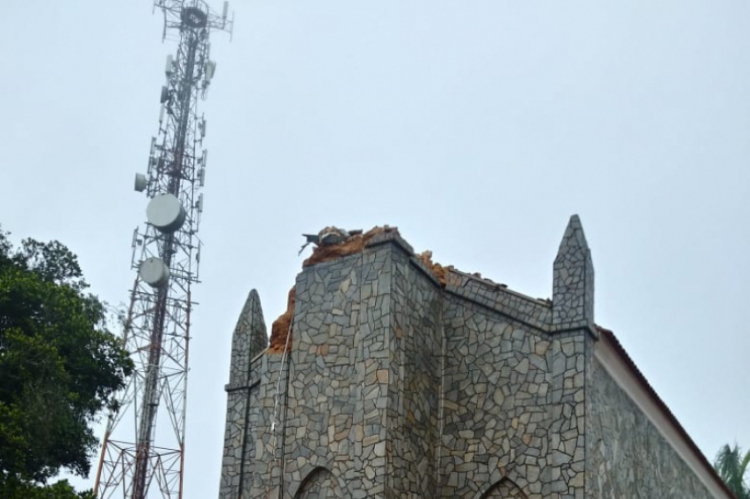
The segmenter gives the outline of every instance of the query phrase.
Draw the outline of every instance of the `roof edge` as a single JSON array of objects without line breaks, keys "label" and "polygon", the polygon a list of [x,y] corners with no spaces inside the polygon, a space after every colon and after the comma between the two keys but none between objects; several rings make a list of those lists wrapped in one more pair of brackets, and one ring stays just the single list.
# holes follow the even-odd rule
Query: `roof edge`
[{"label": "roof edge", "polygon": [[[624,365],[651,402],[661,413],[677,435],[683,442],[697,462],[723,493],[730,499],[736,499],[736,497],[721,478],[703,453],[666,404],[659,396],[619,341],[613,331],[596,325],[601,338],[606,345],[610,346],[617,357]],[[648,411],[644,409],[635,396],[622,385],[622,381],[615,380],[662,435],[684,461],[687,461],[680,450],[673,444],[669,436],[664,434],[659,424],[650,417]],[[687,466],[694,470],[701,481],[711,491],[711,487],[695,469],[691,462],[686,462]],[[605,367],[613,370],[616,366],[608,365],[605,357],[601,355],[596,357]]]}]

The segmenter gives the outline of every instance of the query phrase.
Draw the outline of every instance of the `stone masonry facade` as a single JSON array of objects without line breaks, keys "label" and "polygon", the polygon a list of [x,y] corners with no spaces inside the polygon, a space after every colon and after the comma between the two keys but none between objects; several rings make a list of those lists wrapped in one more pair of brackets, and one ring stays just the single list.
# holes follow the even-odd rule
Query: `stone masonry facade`
[{"label": "stone masonry facade", "polygon": [[450,269],[441,282],[396,232],[383,233],[369,240],[361,252],[308,266],[297,277],[290,350],[278,353],[266,352],[267,336],[257,292],[251,292],[234,333],[222,471],[219,499],[501,498],[550,499],[615,498],[729,498],[711,493],[677,452],[611,377],[594,354],[601,334],[594,324],[594,269],[579,217],[571,217],[553,266],[553,300],[532,299],[491,281]]},{"label": "stone masonry facade", "polygon": [[666,499],[708,499],[712,497],[698,479],[646,419],[627,395],[614,381],[597,359],[593,359],[589,371],[591,379],[589,422],[587,426],[587,439],[590,443],[587,462],[590,493],[592,497],[653,497],[648,491],[659,491],[658,497]]}]

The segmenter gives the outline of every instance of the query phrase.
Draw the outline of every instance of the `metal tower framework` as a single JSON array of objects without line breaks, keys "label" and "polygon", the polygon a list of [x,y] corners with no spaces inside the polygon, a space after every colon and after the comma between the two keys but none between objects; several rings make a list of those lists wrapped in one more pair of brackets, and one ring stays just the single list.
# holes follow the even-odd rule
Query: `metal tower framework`
[{"label": "metal tower framework", "polygon": [[[204,0],[155,0],[154,5],[164,13],[164,40],[178,41],[177,55],[168,57],[165,70],[167,81],[161,92],[161,109],[157,137],[152,138],[146,175],[136,175],[136,190],[145,192],[150,199],[147,224],[134,232],[132,264],[137,274],[131,293],[123,334],[124,346],[135,362],[135,371],[128,385],[118,396],[118,408],[109,414],[94,490],[98,498],[144,499],[148,497],[182,498],[185,443],[185,418],[191,312],[194,305],[191,295],[191,285],[199,282],[200,240],[197,236],[203,204],[201,189],[204,185],[207,152],[203,147],[207,121],[197,113],[199,100],[205,96],[216,66],[209,58],[209,35],[214,29],[231,33],[234,21],[227,18],[227,3],[221,14],[213,12]],[[161,226],[152,219],[152,206],[158,197],[179,201],[179,220],[170,227]],[[143,269],[146,262],[163,271],[158,282]]]}]

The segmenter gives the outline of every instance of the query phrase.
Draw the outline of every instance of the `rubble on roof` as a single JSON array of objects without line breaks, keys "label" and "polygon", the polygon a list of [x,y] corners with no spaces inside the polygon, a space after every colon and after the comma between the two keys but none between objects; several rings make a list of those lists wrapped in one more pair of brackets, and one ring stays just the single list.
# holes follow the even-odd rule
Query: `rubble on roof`
[{"label": "rubble on roof", "polygon": [[432,257],[432,251],[427,250],[416,256],[435,276],[444,289],[446,285],[448,272],[454,270],[454,266],[443,267],[441,264],[433,262]]},{"label": "rubble on roof", "polygon": [[363,234],[362,230],[351,231],[347,231],[333,226],[324,228],[317,236],[304,235],[308,238],[308,245],[311,239],[315,239],[314,243],[316,246],[313,251],[312,255],[303,262],[303,268],[319,263],[362,252],[366,246],[368,241],[379,234],[393,232],[398,233],[398,228],[386,225],[382,227],[376,227]]}]

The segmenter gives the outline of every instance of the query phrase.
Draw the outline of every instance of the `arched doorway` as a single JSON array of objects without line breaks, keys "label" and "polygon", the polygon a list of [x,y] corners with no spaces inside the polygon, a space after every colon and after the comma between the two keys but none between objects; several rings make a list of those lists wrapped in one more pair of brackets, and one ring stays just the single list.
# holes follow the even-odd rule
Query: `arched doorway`
[{"label": "arched doorway", "polygon": [[294,499],[343,499],[342,492],[336,478],[329,470],[322,468],[317,468],[310,472],[303,482]]},{"label": "arched doorway", "polygon": [[502,479],[489,488],[485,493],[481,495],[480,499],[527,499],[526,495],[523,492],[514,482],[508,479]]}]

